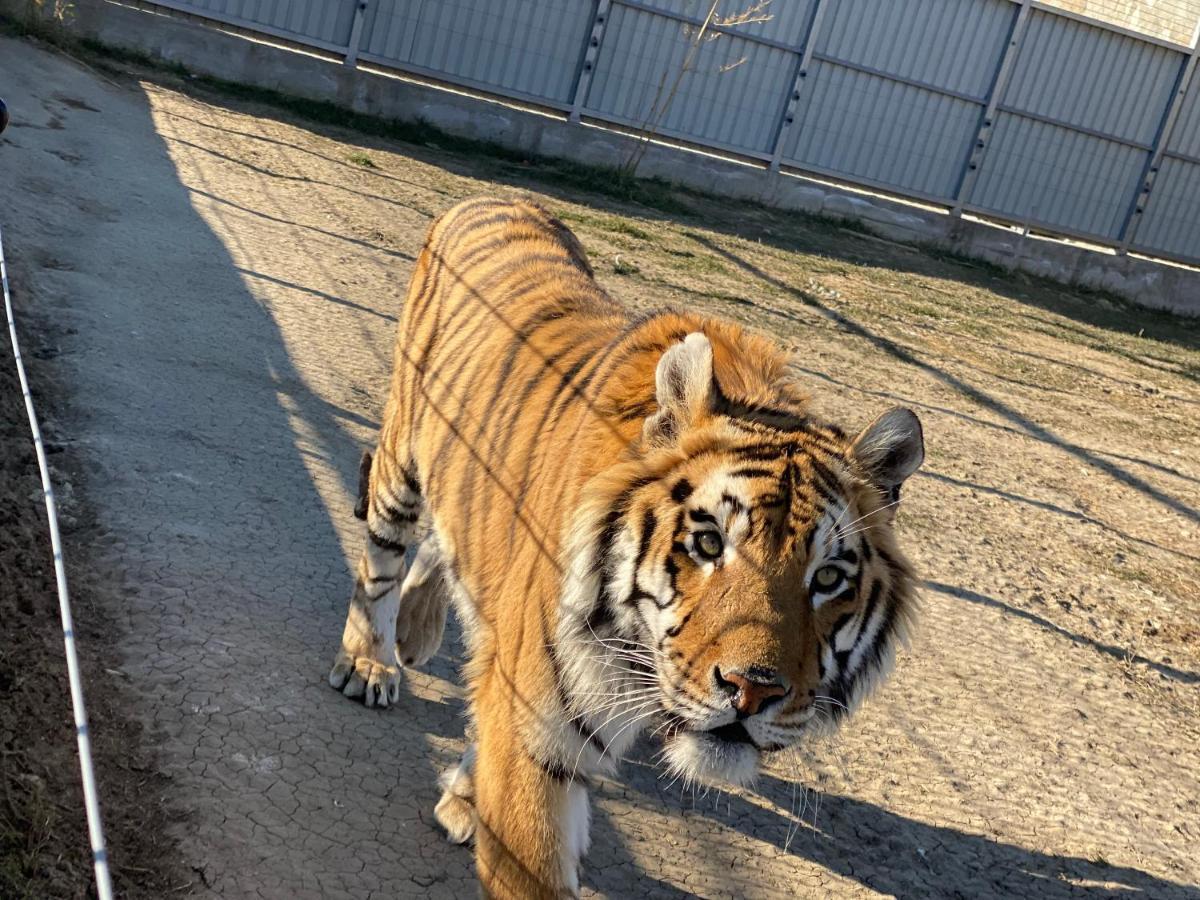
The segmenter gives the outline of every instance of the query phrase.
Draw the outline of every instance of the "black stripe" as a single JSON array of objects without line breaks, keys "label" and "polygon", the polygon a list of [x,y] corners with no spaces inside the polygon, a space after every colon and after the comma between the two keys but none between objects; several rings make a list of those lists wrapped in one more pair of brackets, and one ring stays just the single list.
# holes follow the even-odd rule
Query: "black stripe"
[{"label": "black stripe", "polygon": [[[657,479],[650,476],[643,476],[634,480],[619,496],[605,517],[591,571],[600,573],[600,584],[597,598],[595,602],[601,606],[607,605],[609,598],[609,586],[613,575],[609,561],[613,544],[621,528],[622,520],[627,511],[629,502],[637,491]],[[587,618],[589,622],[598,616],[600,621],[612,618],[612,611],[603,612],[593,607]]]},{"label": "black stripe", "polygon": [[393,524],[398,523],[415,523],[419,518],[419,512],[415,511],[411,512],[406,512],[390,507],[377,497],[374,503],[375,512],[383,519],[388,522]]},{"label": "black stripe", "polygon": [[655,400],[642,400],[630,406],[625,407],[619,411],[618,416],[619,421],[624,422],[629,422],[646,418],[655,412],[657,408],[657,404]]},{"label": "black stripe", "polygon": [[[862,641],[866,633],[867,629],[881,596],[883,585],[881,580],[877,579],[872,581],[862,619],[863,627],[850,649],[851,651],[855,650]],[[882,627],[879,634],[883,634]]]},{"label": "black stripe", "polygon": [[[571,781],[572,777],[572,772],[564,765],[556,761],[546,761],[532,755],[530,757],[546,775],[554,781],[560,784],[565,784]],[[587,785],[586,779],[582,777],[577,777],[577,780],[586,787]]]},{"label": "black stripe", "polygon": [[808,455],[809,462],[815,476],[821,479],[831,490],[840,486],[840,482],[832,470],[822,461],[814,455]]},{"label": "black stripe", "polygon": [[676,579],[680,571],[679,566],[672,557],[668,557],[665,562],[664,568],[668,575],[671,589],[671,599],[664,604],[658,604],[662,609],[674,602],[677,592]]},{"label": "black stripe", "polygon": [[649,551],[654,532],[657,526],[657,517],[654,512],[653,508],[648,508],[643,512],[642,523],[642,531],[639,541],[639,547],[633,570],[635,577]]},{"label": "black stripe", "polygon": [[419,496],[421,495],[421,486],[418,479],[415,474],[409,471],[407,467],[401,466],[400,468],[401,474],[407,488],[413,493]]},{"label": "black stripe", "polygon": [[880,661],[883,649],[888,643],[892,637],[898,615],[899,607],[899,602],[892,602],[888,607],[880,626],[876,634],[875,641],[871,649],[871,660],[876,664]]},{"label": "black stripe", "polygon": [[404,544],[399,542],[390,540],[381,536],[368,529],[368,535],[371,542],[378,547],[401,555],[405,553],[407,548]]},{"label": "black stripe", "polygon": [[395,586],[393,581],[392,585],[374,594],[367,594],[364,592],[366,599],[369,603],[373,603],[377,602],[393,590]]},{"label": "black stripe", "polygon": [[715,516],[705,510],[699,510],[693,509],[688,511],[688,515],[693,521],[705,523],[719,524]]},{"label": "black stripe", "polygon": [[836,647],[836,639],[839,633],[855,616],[855,612],[847,612],[840,616],[833,625],[829,633],[829,639],[831,646]]},{"label": "black stripe", "polygon": [[759,467],[744,467],[730,472],[730,477],[753,478],[771,478],[776,477],[776,473],[770,470]]},{"label": "black stripe", "polygon": [[606,749],[605,745],[594,730],[590,728],[590,723],[582,716],[576,716],[570,720],[582,739],[589,743],[603,755]]},{"label": "black stripe", "polygon": [[730,398],[721,387],[719,380],[714,378],[713,384],[714,396],[714,407],[716,412],[730,418],[743,420],[778,431],[795,432],[804,430],[808,420],[803,413],[795,410],[778,408],[739,399]]},{"label": "black stripe", "polygon": [[690,482],[685,478],[681,478],[673,487],[671,491],[671,496],[674,501],[678,503],[684,502],[692,494],[694,489]]},{"label": "black stripe", "polygon": [[833,598],[830,602],[836,603],[847,602],[855,598],[857,591],[855,586],[851,585]]},{"label": "black stripe", "polygon": [[635,581],[634,589],[626,600],[626,605],[635,606],[641,601],[646,600],[656,602],[656,597],[643,589]]},{"label": "black stripe", "polygon": [[589,613],[586,620],[589,630],[596,633],[600,633],[608,627],[615,624],[615,614],[609,603],[602,598]]},{"label": "black stripe", "polygon": [[813,544],[817,532],[817,528],[814,526],[807,531],[804,542],[805,554],[807,556],[811,556]]},{"label": "black stripe", "polygon": [[550,637],[544,612],[540,615],[543,644],[547,649],[550,663],[555,683],[555,688],[561,708],[566,713],[570,708],[570,700],[563,677],[560,663],[555,645]]},{"label": "black stripe", "polygon": [[[680,633],[692,616],[694,608],[684,615],[680,621],[666,629],[665,638],[676,638]],[[660,642],[660,650],[665,646],[665,639]]]},{"label": "black stripe", "polygon": [[354,511],[355,517],[365,521],[367,514],[369,498],[369,480],[373,457],[369,451],[364,451],[360,460],[359,471],[358,491]]}]

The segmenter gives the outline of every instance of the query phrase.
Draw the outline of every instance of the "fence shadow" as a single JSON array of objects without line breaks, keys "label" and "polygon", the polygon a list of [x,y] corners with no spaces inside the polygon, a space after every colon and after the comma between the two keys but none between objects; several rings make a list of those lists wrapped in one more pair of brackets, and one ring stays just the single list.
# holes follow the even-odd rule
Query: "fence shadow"
[{"label": "fence shadow", "polygon": [[[853,797],[824,792],[810,794],[802,810],[794,799],[792,782],[768,773],[761,777],[754,792],[774,806],[772,810],[734,795],[724,795],[715,803],[711,794],[692,804],[688,798],[664,791],[654,769],[640,762],[627,765],[627,784],[642,795],[643,802],[689,817],[703,817],[885,895],[904,898],[1001,896],[1058,898],[1103,897],[1133,895],[1171,900],[1200,900],[1200,888],[1167,880],[1132,867],[1113,865],[1103,860],[1040,852],[947,826],[932,825]],[[744,852],[723,864],[749,866]]]},{"label": "fence shadow", "polygon": [[1164,663],[1152,660],[1123,648],[1077,634],[1041,616],[972,590],[927,579],[923,584],[925,588],[950,597],[999,610],[1032,623],[1040,628],[1064,638],[1078,645],[1088,647],[1118,660],[1126,660],[1144,665],[1169,679],[1187,684],[1200,684],[1200,672],[1183,669]]}]

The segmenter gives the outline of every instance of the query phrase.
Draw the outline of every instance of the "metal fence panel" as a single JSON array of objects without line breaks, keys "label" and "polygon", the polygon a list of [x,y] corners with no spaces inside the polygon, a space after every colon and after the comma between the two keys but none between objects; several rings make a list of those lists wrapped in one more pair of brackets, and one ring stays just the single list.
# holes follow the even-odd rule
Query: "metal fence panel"
[{"label": "metal fence panel", "polygon": [[1014,115],[1002,115],[996,122],[989,149],[967,204],[1017,221],[1056,227],[1068,233],[1088,234],[1116,242],[1128,207],[1140,182],[1146,151],[1058,126]]},{"label": "metal fence panel", "polygon": [[[1200,76],[1170,116],[1186,52],[1111,26],[1013,0],[776,0],[759,9],[765,20],[715,28],[699,44],[693,40],[713,0],[367,0],[356,48],[350,48],[359,0],[147,0],[152,3],[296,41],[376,62],[709,147],[837,177],[1062,233],[1200,261]],[[753,1],[720,0],[718,16],[754,8]],[[599,45],[584,54],[594,33]]]},{"label": "metal fence panel", "polygon": [[1200,262],[1200,243],[1197,239],[1200,234],[1200,165],[1188,161],[1167,157],[1163,161],[1137,233],[1137,249]]},{"label": "metal fence panel", "polygon": [[[1179,153],[1200,158],[1200,79],[1193,75],[1192,86],[1181,102],[1179,113],[1166,145],[1167,153]],[[1200,195],[1194,201],[1200,206]]]},{"label": "metal fence panel", "polygon": [[828,0],[831,4],[817,38],[816,53],[984,99],[1005,44],[1014,13],[1013,4],[1007,0],[889,0],[885,4],[874,0]]},{"label": "metal fence panel", "polygon": [[760,154],[769,154],[797,57],[794,53],[729,34],[699,43],[689,69],[672,92],[692,45],[695,26],[623,5],[613,6],[585,108],[586,113],[641,127],[655,124],[654,109],[665,110],[659,131],[727,149]]},{"label": "metal fence panel", "polygon": [[584,41],[591,24],[591,4],[580,0],[508,0],[502,4],[491,0],[372,0],[366,13],[360,50],[362,57],[402,67],[409,66],[465,82],[491,86],[494,90],[564,103],[569,102]]},{"label": "metal fence panel", "polygon": [[301,42],[313,41],[332,46],[344,47],[348,44],[357,0],[187,0],[177,5],[188,7],[199,15],[209,14],[219,19],[252,27],[256,25],[265,26],[277,32],[292,34]]},{"label": "metal fence panel", "polygon": [[[812,0],[774,0],[758,10],[754,10],[755,0],[723,0],[718,5],[714,19],[719,24],[722,18],[744,12],[750,12],[753,18],[761,18],[765,20],[730,26],[732,31],[740,35],[749,35],[795,47],[807,20]],[[639,5],[702,22],[712,6],[712,0],[634,0]]]},{"label": "metal fence panel", "polygon": [[1097,131],[1144,144],[1152,143],[1174,86],[1183,55],[1177,51],[1040,11],[1034,11],[1010,81],[1001,101],[1003,106],[1052,119],[1061,123]]},{"label": "metal fence panel", "polygon": [[809,71],[801,87],[794,122],[784,144],[783,161],[798,167],[836,174],[929,198],[953,198],[994,72],[1007,41],[1013,18],[1013,6],[1005,0],[981,0],[965,4],[959,0],[894,0],[886,5],[864,0],[827,0],[830,4],[815,41],[818,62]]},{"label": "metal fence panel", "polygon": [[914,192],[925,197],[951,198],[979,119],[980,105],[821,61],[810,70],[784,150],[784,163]]}]

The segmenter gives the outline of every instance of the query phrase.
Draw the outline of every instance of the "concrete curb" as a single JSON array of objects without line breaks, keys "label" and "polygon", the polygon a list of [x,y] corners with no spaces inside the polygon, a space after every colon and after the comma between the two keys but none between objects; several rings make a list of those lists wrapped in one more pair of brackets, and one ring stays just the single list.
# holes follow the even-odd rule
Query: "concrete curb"
[{"label": "concrete curb", "polygon": [[[210,27],[194,17],[106,0],[74,0],[65,16],[32,0],[0,0],[0,15],[24,21],[31,15],[60,24],[71,34],[181,65],[192,71],[312,99],[330,101],[360,113],[392,119],[424,121],[455,136],[494,142],[524,152],[601,166],[617,166],[627,159],[634,139],[618,131],[570,123],[565,118],[462,92],[345,65],[312,52],[300,52],[236,34],[233,29]],[[1200,317],[1200,271],[1060,241],[1022,235],[1018,231],[800,176],[773,173],[759,167],[678,147],[654,144],[647,149],[638,174],[660,178],[692,189],[857,222],[885,239],[925,245],[1072,286],[1107,291],[1147,307]]]}]

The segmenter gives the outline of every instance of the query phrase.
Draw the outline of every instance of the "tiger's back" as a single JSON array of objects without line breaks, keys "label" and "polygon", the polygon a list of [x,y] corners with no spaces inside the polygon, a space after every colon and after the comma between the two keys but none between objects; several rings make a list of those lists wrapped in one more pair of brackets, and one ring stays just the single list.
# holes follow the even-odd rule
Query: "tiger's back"
[{"label": "tiger's back", "polygon": [[[571,480],[562,476],[575,469],[563,455],[579,448],[570,440],[588,421],[586,402],[580,403],[587,371],[628,321],[625,311],[598,288],[582,247],[572,234],[540,208],[527,203],[469,201],[450,210],[434,224],[419,259],[398,331],[394,380],[380,446],[392,448],[409,441],[427,507],[443,540],[442,555],[471,583],[478,603],[487,604],[503,575],[495,560],[497,545],[509,545],[531,575],[557,559],[560,520],[545,513],[570,502]],[[517,561],[505,553],[505,567]]]}]

